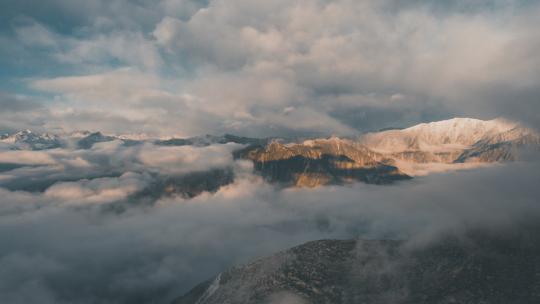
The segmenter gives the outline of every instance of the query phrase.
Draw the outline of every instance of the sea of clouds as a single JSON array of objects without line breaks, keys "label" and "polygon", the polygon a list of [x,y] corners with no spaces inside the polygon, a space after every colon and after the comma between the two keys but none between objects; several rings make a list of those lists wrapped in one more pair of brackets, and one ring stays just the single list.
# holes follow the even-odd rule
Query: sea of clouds
[{"label": "sea of clouds", "polygon": [[[117,141],[96,144],[91,149],[79,150],[64,148],[40,151],[0,151],[2,164],[13,163],[17,165],[0,173],[0,297],[9,303],[166,303],[195,285],[236,264],[308,241],[327,238],[406,239],[424,243],[449,233],[458,235],[470,229],[510,229],[521,222],[540,217],[539,196],[540,164],[533,162],[519,162],[473,170],[430,175],[388,186],[357,184],[321,187],[313,189],[292,188],[282,189],[269,184],[253,173],[251,163],[233,159],[231,152],[240,145],[219,144],[202,147],[166,147],[149,144],[128,147]],[[235,181],[213,193],[206,192],[191,199],[172,195],[141,195],[147,187],[160,178],[188,174],[217,168],[231,168],[235,174]]]}]

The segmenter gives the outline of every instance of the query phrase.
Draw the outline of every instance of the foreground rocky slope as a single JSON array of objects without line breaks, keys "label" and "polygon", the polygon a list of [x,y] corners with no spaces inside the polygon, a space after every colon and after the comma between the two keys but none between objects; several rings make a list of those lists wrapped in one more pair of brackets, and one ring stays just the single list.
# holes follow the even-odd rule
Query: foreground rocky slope
[{"label": "foreground rocky slope", "polygon": [[255,261],[247,265],[236,267],[222,273],[215,278],[196,287],[185,295],[175,300],[173,304],[254,303],[390,303],[488,303],[492,304],[527,303],[540,303],[540,239],[536,236],[530,237],[522,234],[502,236],[478,234],[462,238],[446,238],[430,244],[414,246],[400,241],[382,240],[365,241],[347,240],[325,240],[311,242]]}]

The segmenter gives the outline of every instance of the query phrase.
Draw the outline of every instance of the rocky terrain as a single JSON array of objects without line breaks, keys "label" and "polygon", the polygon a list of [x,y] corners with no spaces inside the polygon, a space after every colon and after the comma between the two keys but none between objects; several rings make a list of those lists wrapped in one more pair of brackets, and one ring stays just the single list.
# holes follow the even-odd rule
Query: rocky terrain
[{"label": "rocky terrain", "polygon": [[368,183],[385,184],[411,178],[400,171],[397,167],[393,166],[393,162],[382,155],[354,142],[337,138],[309,140],[298,144],[284,144],[274,141],[264,147],[251,147],[239,152],[237,156],[252,160],[256,171],[261,173],[268,181],[281,183],[287,185],[312,187],[327,184],[341,184],[353,181],[360,181]]},{"label": "rocky terrain", "polygon": [[4,146],[14,150],[44,150],[57,148],[62,146],[62,142],[59,136],[46,133],[42,134],[33,133],[32,131],[28,130],[24,130],[11,134],[6,134],[0,135],[0,147]]},{"label": "rocky terrain", "polygon": [[412,304],[461,303],[488,303],[492,304],[527,303],[538,303],[540,299],[540,239],[532,233],[502,234],[490,233],[475,233],[459,237],[447,237],[425,244],[415,244],[393,240],[325,240],[310,242],[242,266],[234,267],[203,283],[172,303],[177,304],[192,304],[233,303],[237,304],[258,303],[408,303]]},{"label": "rocky terrain", "polygon": [[378,184],[386,184],[409,178],[422,172],[428,173],[443,169],[452,170],[481,166],[490,163],[519,160],[521,149],[532,148],[536,150],[540,147],[540,136],[535,131],[501,119],[485,121],[467,118],[455,118],[448,120],[417,125],[406,129],[385,131],[363,135],[358,140],[342,139],[334,137],[327,139],[316,139],[290,143],[274,141],[264,146],[251,145],[236,156],[252,160],[256,171],[271,182],[277,182],[287,185],[310,187],[328,184],[340,184],[355,181]]}]

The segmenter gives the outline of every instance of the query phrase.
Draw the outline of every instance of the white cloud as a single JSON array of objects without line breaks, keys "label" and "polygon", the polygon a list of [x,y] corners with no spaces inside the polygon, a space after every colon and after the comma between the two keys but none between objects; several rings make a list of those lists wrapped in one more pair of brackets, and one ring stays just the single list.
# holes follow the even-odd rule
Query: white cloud
[{"label": "white cloud", "polygon": [[156,46],[149,40],[140,33],[132,32],[113,32],[112,34],[106,35],[100,35],[83,40],[68,40],[69,48],[66,52],[57,54],[57,58],[62,62],[66,62],[72,64],[91,63],[103,64],[113,59],[121,61],[128,65],[144,68],[151,71],[160,67],[163,62]]},{"label": "white cloud", "polygon": [[178,147],[164,147],[146,146],[139,151],[138,158],[142,164],[146,166],[151,170],[153,169],[159,172],[170,174],[184,174],[190,172],[204,171],[215,168],[221,168],[229,166],[232,162],[232,151],[241,147],[241,145],[235,144],[226,144],[222,145],[213,145],[205,147],[182,146]]},{"label": "white cloud", "polygon": [[43,165],[54,164],[55,162],[49,153],[40,151],[18,151],[12,150],[14,151],[0,151],[0,163],[28,164],[31,165]]},{"label": "white cloud", "polygon": [[29,46],[44,47],[50,47],[54,48],[58,46],[57,41],[59,37],[44,26],[38,23],[33,23],[33,22],[21,26],[16,28],[15,31],[18,39],[24,44]]},{"label": "white cloud", "polygon": [[[401,4],[390,0],[379,2],[342,0],[329,3],[315,0],[275,1],[255,4],[244,0],[223,1],[215,0],[206,5],[189,1],[165,1],[155,8],[154,25],[146,30],[89,28],[86,34],[76,38],[57,34],[37,23],[18,31],[45,32],[42,36],[59,46],[52,51],[53,58],[83,69],[78,75],[39,79],[30,82],[34,89],[56,92],[61,103],[52,102],[52,107],[74,109],[57,120],[68,129],[97,120],[112,131],[116,128],[133,132],[160,132],[164,135],[177,128],[178,134],[193,135],[222,131],[256,135],[268,135],[269,128],[279,135],[314,133],[346,135],[369,128],[379,118],[378,128],[411,124],[423,120],[466,114],[479,117],[510,116],[535,123],[536,119],[527,109],[534,107],[533,98],[540,73],[535,54],[538,44],[535,14],[540,8],[536,5],[499,5],[488,11],[463,3],[451,5],[444,11],[435,10],[432,4]],[[298,117],[275,115],[290,106],[315,115],[309,119],[320,124],[298,123]],[[162,8],[179,7],[182,14],[163,14]],[[511,96],[504,97],[492,92],[503,89]],[[127,68],[110,68],[114,60]],[[393,103],[398,96],[408,97]],[[517,99],[521,106],[512,108]]]},{"label": "white cloud", "polygon": [[130,195],[135,193],[146,187],[147,183],[144,176],[135,173],[127,172],[116,178],[98,178],[90,180],[79,180],[75,182],[63,182],[57,183],[47,189],[43,194],[47,197],[68,204],[98,204],[114,202],[124,200]]}]

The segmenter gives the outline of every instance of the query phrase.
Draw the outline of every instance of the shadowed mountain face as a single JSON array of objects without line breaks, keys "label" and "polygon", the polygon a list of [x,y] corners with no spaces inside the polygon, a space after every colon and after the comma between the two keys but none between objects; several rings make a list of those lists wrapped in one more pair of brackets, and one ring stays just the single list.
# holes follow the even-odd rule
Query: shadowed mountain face
[{"label": "shadowed mountain face", "polygon": [[[480,233],[461,238],[449,237],[430,244],[413,246],[407,242],[386,240],[359,241],[353,240],[325,240],[311,242],[255,261],[247,265],[236,267],[222,273],[215,278],[198,286],[172,303],[176,304],[251,303],[405,303],[409,304],[432,303],[540,303],[540,237],[520,234],[500,236]],[[284,302],[284,297],[295,300]]]},{"label": "shadowed mountain face", "polygon": [[250,147],[237,153],[237,157],[247,158],[253,161],[255,170],[269,181],[287,185],[312,187],[327,184],[341,184],[353,181],[360,181],[368,183],[385,184],[400,180],[409,179],[410,177],[401,172],[397,167],[391,165],[391,161],[383,156],[351,141],[334,138],[329,139],[310,140],[300,144],[282,144],[275,141],[264,147]]},{"label": "shadowed mountain face", "polygon": [[204,192],[215,192],[221,187],[231,183],[234,181],[234,171],[230,168],[220,168],[197,172],[193,172],[185,175],[175,176],[163,176],[157,177],[151,185],[139,193],[137,194],[140,196],[147,196],[157,198],[164,196],[177,195],[187,198],[192,198]]}]

